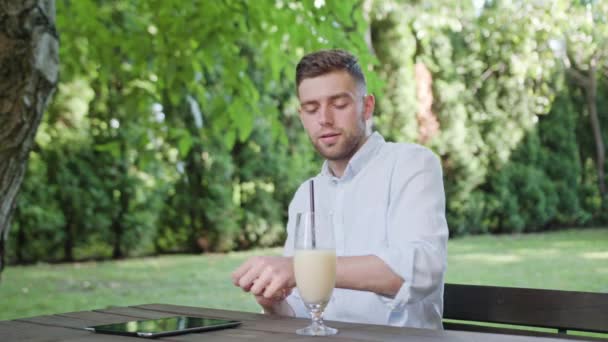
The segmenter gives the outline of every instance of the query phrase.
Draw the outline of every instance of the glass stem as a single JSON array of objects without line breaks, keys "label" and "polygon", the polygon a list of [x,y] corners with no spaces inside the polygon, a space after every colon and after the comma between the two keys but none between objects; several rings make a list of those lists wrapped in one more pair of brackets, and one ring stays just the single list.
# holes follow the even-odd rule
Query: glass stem
[{"label": "glass stem", "polygon": [[320,327],[324,325],[323,320],[323,312],[322,310],[314,309],[312,310],[311,311],[312,325],[315,327]]}]

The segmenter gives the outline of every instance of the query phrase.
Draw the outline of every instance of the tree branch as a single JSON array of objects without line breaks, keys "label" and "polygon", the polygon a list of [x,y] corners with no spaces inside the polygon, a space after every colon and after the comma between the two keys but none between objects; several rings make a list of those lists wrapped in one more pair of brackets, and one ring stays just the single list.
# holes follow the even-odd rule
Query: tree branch
[{"label": "tree branch", "polygon": [[575,83],[581,87],[586,88],[589,86],[589,81],[587,77],[580,71],[574,68],[574,67],[570,67],[566,69],[567,73],[575,82]]},{"label": "tree branch", "polygon": [[482,86],[485,81],[489,78],[495,73],[497,72],[501,73],[505,71],[506,65],[503,61],[499,63],[494,65],[486,69],[482,74],[475,87],[473,91],[473,95],[475,95]]}]

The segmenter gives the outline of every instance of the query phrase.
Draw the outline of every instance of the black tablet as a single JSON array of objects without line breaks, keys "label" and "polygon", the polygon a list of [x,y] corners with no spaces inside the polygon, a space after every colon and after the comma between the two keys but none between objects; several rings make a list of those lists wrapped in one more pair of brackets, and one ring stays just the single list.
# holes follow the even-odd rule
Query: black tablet
[{"label": "black tablet", "polygon": [[176,316],[162,318],[141,320],[118,323],[99,325],[87,327],[84,329],[98,333],[113,334],[144,337],[157,337],[213,330],[235,327],[242,323],[239,321],[202,317]]}]

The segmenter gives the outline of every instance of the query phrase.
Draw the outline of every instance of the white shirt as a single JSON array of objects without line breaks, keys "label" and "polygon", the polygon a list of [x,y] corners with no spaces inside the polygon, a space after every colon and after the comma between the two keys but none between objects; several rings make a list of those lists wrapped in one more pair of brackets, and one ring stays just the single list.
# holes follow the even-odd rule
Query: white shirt
[{"label": "white shirt", "polygon": [[[387,143],[380,134],[374,132],[351,159],[341,179],[333,176],[325,161],[321,173],[315,177],[315,211],[333,214],[337,256],[376,255],[405,280],[395,298],[388,298],[371,292],[336,288],[324,314],[325,319],[351,322],[437,329],[442,329],[443,294],[444,274],[446,269],[448,228],[445,216],[445,199],[441,166],[437,157],[427,148],[413,144]],[[305,181],[297,191],[289,207],[288,235],[283,255],[292,256],[296,213],[309,210],[309,184]],[[309,317],[296,288],[286,300],[298,317]]]}]

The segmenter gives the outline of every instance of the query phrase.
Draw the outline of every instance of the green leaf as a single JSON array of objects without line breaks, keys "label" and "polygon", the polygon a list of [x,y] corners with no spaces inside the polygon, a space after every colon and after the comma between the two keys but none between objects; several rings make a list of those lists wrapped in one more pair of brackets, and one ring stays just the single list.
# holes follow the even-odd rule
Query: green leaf
[{"label": "green leaf", "polygon": [[224,142],[224,143],[228,149],[232,149],[236,141],[236,134],[234,130],[231,130],[227,131],[223,138]]},{"label": "green leaf", "polygon": [[182,135],[178,141],[178,149],[181,157],[186,157],[188,154],[193,144],[193,139],[191,135],[189,134],[184,134],[186,135]]},{"label": "green leaf", "polygon": [[97,145],[95,146],[95,150],[102,152],[107,152],[111,154],[114,158],[119,158],[120,156],[120,143],[115,141],[114,141],[103,144]]}]

